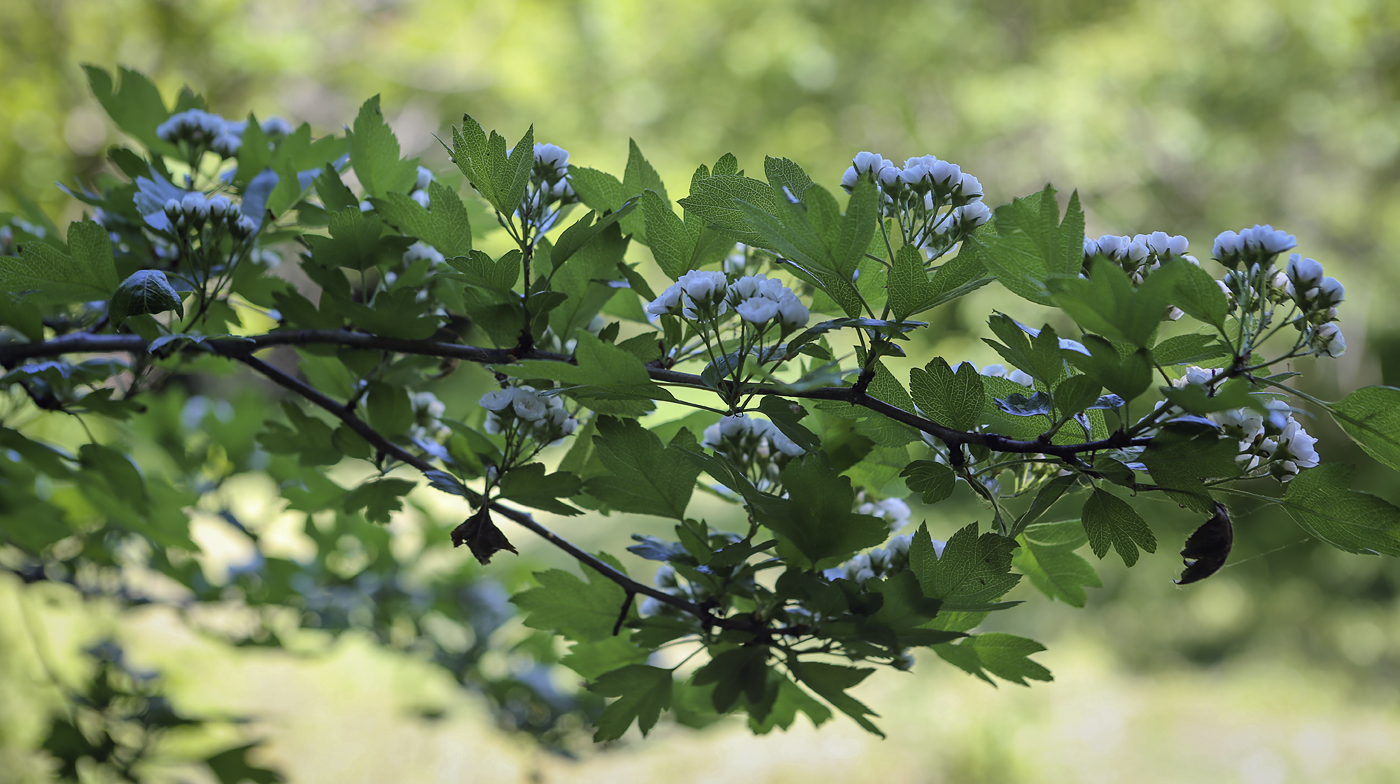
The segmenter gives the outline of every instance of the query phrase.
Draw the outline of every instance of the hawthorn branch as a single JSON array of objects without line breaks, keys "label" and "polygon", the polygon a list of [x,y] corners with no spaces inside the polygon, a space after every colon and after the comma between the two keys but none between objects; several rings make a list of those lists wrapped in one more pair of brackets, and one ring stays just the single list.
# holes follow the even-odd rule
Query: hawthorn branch
[{"label": "hawthorn branch", "polygon": [[[648,596],[698,618],[704,625],[755,633],[765,633],[764,627],[747,619],[717,617],[708,609],[631,578],[600,559],[561,537],[535,520],[531,514],[491,501],[490,510],[517,523],[627,591],[627,600],[618,623],[618,629],[636,594]],[[428,461],[396,444],[354,414],[352,410],[298,379],[253,356],[247,344],[243,343],[244,352],[224,354],[246,365],[271,381],[300,396],[333,415],[381,452],[424,473],[441,470]],[[469,502],[479,505],[485,500],[481,494],[464,487]]]},{"label": "hawthorn branch", "polygon": [[[241,359],[258,350],[277,346],[330,345],[459,360],[488,365],[508,365],[524,359],[575,363],[569,355],[533,350],[520,353],[519,348],[493,349],[433,341],[391,338],[347,330],[284,330],[246,338],[212,338],[180,350],[205,349],[232,359]],[[787,390],[775,385],[751,384],[742,386],[739,393],[843,402],[862,407],[933,436],[953,448],[964,445],[979,445],[1001,453],[1046,454],[1071,462],[1081,453],[1147,445],[1151,438],[1132,438],[1119,431],[1102,440],[1071,444],[1054,444],[1038,440],[1022,441],[991,433],[958,431],[870,396],[860,387],[832,387],[802,391]],[[137,335],[97,335],[74,333],[41,342],[0,346],[0,365],[9,368],[26,359],[56,356],[73,353],[146,353],[149,343]],[[698,389],[710,389],[698,375],[648,365],[647,371],[654,382]]]}]

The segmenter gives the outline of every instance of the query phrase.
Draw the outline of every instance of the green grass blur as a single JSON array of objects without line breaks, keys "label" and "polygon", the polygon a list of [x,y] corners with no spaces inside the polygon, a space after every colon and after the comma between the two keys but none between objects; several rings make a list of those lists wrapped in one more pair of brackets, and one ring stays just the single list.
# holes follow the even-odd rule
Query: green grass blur
[{"label": "green grass blur", "polygon": [[[1364,384],[1400,384],[1400,325],[1389,321],[1400,283],[1400,5],[1387,0],[1296,0],[841,2],[834,0],[680,3],[410,0],[168,2],[161,0],[44,0],[0,4],[0,211],[16,211],[25,196],[56,216],[77,217],[75,205],[52,186],[101,171],[105,147],[121,140],[88,94],[79,63],[132,67],[153,76],[167,97],[188,83],[223,114],[278,114],[328,132],[351,120],[361,101],[377,92],[405,150],[440,172],[450,167],[435,139],[465,111],[514,139],[532,122],[538,138],[568,148],[573,163],[618,172],[633,137],[679,198],[693,168],[732,151],[752,171],[765,155],[790,156],[831,186],[857,150],[873,150],[895,160],[932,152],[979,176],[993,205],[1044,186],[1080,191],[1091,233],[1185,233],[1203,258],[1217,232],[1265,222],[1286,230],[1348,286],[1342,317],[1349,353],[1304,378],[1306,390],[1325,399]],[[1160,551],[1128,575],[1110,559],[1085,611],[1049,604],[1023,586],[1016,596],[1042,605],[1012,629],[1046,642],[1055,684],[993,690],[931,660],[913,676],[876,676],[864,697],[883,714],[893,740],[878,745],[848,725],[754,741],[733,725],[698,736],[679,731],[575,763],[543,757],[493,730],[474,703],[426,668],[351,640],[312,660],[211,648],[169,617],[85,610],[122,633],[151,664],[166,667],[176,698],[215,711],[266,713],[259,726],[297,781],[489,780],[856,781],[896,777],[919,781],[1400,781],[1400,564],[1319,547],[1283,515],[1239,508],[1235,558],[1220,575],[1196,587],[1174,589],[1175,549],[1195,524],[1163,504]],[[11,586],[0,589],[0,748],[34,742],[28,706],[51,703]],[[939,314],[920,349],[984,363],[994,359],[977,338],[991,309],[1045,318],[994,284]],[[90,634],[67,596],[37,610],[60,659]],[[1325,457],[1361,458],[1329,421],[1306,422]],[[930,526],[947,534],[979,511],[971,505],[937,513]],[[1393,475],[1365,472],[1357,485],[1399,499]],[[411,717],[424,704],[446,711],[437,723]]]}]

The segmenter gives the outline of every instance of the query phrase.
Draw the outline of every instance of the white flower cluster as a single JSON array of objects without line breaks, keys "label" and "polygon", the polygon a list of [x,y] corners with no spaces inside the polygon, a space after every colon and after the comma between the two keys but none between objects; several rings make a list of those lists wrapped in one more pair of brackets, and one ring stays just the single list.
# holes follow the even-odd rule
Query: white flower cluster
[{"label": "white flower cluster", "polygon": [[704,322],[714,321],[732,309],[745,321],[762,326],[776,319],[783,335],[805,326],[810,318],[810,310],[797,299],[797,295],[778,280],[762,275],[744,276],[730,282],[724,272],[693,270],[684,274],[646,306],[647,313],[654,316],[677,315],[691,321]]},{"label": "white flower cluster", "polygon": [[493,390],[483,395],[478,404],[488,410],[484,428],[488,434],[507,433],[513,429],[529,437],[541,446],[556,444],[576,430],[578,424],[576,419],[569,413],[558,396],[542,394],[530,386],[519,386]]},{"label": "white flower cluster", "polygon": [[1100,255],[1118,264],[1127,272],[1135,285],[1140,285],[1144,277],[1161,266],[1162,262],[1175,258],[1183,258],[1198,266],[1200,262],[1185,253],[1189,245],[1188,239],[1180,235],[1170,235],[1162,231],[1157,231],[1150,234],[1138,234],[1130,237],[1126,235],[1102,235],[1096,240],[1085,238],[1083,247],[1086,263],[1096,255]]},{"label": "white flower cluster", "polygon": [[[221,156],[227,158],[234,157],[240,150],[247,125],[246,121],[231,122],[218,115],[198,109],[191,109],[172,115],[157,127],[157,137],[171,143],[185,142],[194,148],[207,147]],[[263,121],[259,126],[266,136],[275,139],[285,137],[293,132],[292,124],[283,118],[273,116]]]},{"label": "white flower cluster", "polygon": [[164,214],[173,227],[201,229],[207,224],[216,231],[226,227],[235,239],[248,239],[258,228],[253,218],[242,213],[241,208],[223,195],[207,197],[201,192],[193,191],[187,193],[180,199],[168,199],[163,208]]},{"label": "white flower cluster", "polygon": [[[1209,413],[1205,416],[1224,432],[1239,441],[1239,454],[1236,461],[1249,476],[1271,475],[1286,484],[1302,469],[1315,467],[1320,463],[1315,447],[1317,439],[1309,435],[1295,418],[1288,402],[1273,399],[1266,402],[1267,414],[1246,408]],[[1182,377],[1173,382],[1173,387],[1182,388],[1192,385],[1208,385],[1224,371],[1193,366],[1188,368]]]},{"label": "white flower cluster", "polygon": [[1323,274],[1323,266],[1313,259],[1291,254],[1284,275],[1282,290],[1296,303],[1304,317],[1295,323],[1298,328],[1306,332],[1308,344],[1315,354],[1337,358],[1345,352],[1346,344],[1340,328],[1335,322],[1338,316],[1336,306],[1345,300],[1345,289],[1337,279]]},{"label": "white flower cluster", "polygon": [[568,167],[569,153],[556,145],[536,143],[533,149],[533,163],[530,180],[522,203],[515,216],[534,225],[542,232],[548,230],[559,217],[558,208],[578,201],[569,178]]},{"label": "white flower cluster", "polygon": [[741,414],[725,417],[703,431],[701,445],[722,455],[757,479],[759,490],[771,491],[778,486],[780,472],[790,459],[805,454],[805,450],[786,436],[770,420],[753,418]]},{"label": "white flower cluster", "polygon": [[906,242],[925,248],[942,243],[950,245],[990,219],[992,212],[982,201],[982,187],[976,177],[961,171],[959,166],[930,155],[911,157],[900,167],[876,153],[864,151],[857,154],[841,179],[843,188],[850,192],[862,178],[873,181],[880,187],[885,215],[898,218]]},{"label": "white flower cluster", "polygon": [[[909,552],[912,542],[913,534],[903,534],[891,538],[885,547],[858,554],[839,566],[825,570],[823,574],[827,580],[848,579],[863,585],[868,580],[894,574],[907,569],[909,564]],[[947,543],[934,539],[932,543],[935,555],[941,557]]]},{"label": "white flower cluster", "polygon": [[413,187],[408,196],[425,209],[430,208],[430,198],[428,190],[429,186],[435,179],[433,172],[426,167],[418,166],[416,179]]},{"label": "white flower cluster", "polygon": [[445,262],[445,256],[435,248],[419,240],[409,247],[400,258],[406,264],[423,259],[428,259],[433,267]]},{"label": "white flower cluster", "polygon": [[408,433],[413,440],[425,442],[437,442],[449,434],[451,430],[440,421],[446,412],[446,405],[430,391],[409,392],[409,397],[415,420]]},{"label": "white flower cluster", "polygon": [[905,527],[910,521],[912,514],[912,510],[904,500],[897,498],[887,498],[877,501],[870,501],[864,500],[864,491],[858,494],[856,512],[860,514],[869,515],[885,520],[889,525],[891,532],[897,532]]},{"label": "white flower cluster", "polygon": [[1247,268],[1256,263],[1268,262],[1279,254],[1296,246],[1296,238],[1280,230],[1276,230],[1270,225],[1256,225],[1250,228],[1243,229],[1239,232],[1227,231],[1223,232],[1216,237],[1212,250],[1214,258],[1224,265],[1233,268],[1243,263]]}]

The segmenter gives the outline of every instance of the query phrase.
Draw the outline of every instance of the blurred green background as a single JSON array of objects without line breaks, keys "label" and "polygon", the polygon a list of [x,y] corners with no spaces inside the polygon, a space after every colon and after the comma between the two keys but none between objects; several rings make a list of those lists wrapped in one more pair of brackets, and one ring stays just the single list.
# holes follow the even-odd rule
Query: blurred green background
[{"label": "blurred green background", "polygon": [[[1345,357],[1305,375],[1305,389],[1325,399],[1364,384],[1400,383],[1400,326],[1390,321],[1400,284],[1400,4],[1384,0],[985,1],[848,3],[831,0],[702,3],[410,0],[280,1],[31,0],[0,5],[0,212],[16,210],[22,194],[59,219],[80,214],[52,183],[93,176],[118,134],[89,95],[79,63],[131,67],[151,75],[168,98],[188,83],[225,116],[278,114],[328,132],[350,121],[361,101],[377,92],[405,150],[440,172],[451,167],[434,138],[466,112],[513,139],[533,122],[537,138],[564,146],[576,164],[620,172],[632,136],[679,198],[693,168],[732,151],[752,171],[766,155],[789,156],[830,187],[859,149],[897,160],[930,152],[978,175],[993,205],[1051,184],[1080,191],[1091,233],[1185,233],[1203,258],[1217,232],[1266,222],[1285,230],[1347,285]],[[573,762],[533,751],[524,740],[497,733],[478,704],[430,668],[352,637],[308,656],[224,650],[158,610],[119,616],[56,590],[39,612],[58,659],[109,628],[128,640],[134,656],[165,669],[175,701],[211,712],[258,714],[271,756],[298,781],[642,780],[817,781],[897,777],[917,781],[1400,781],[1400,564],[1321,548],[1282,515],[1239,507],[1235,557],[1220,575],[1190,589],[1174,589],[1175,551],[1194,523],[1161,505],[1161,550],[1128,576],[1114,560],[1100,564],[1105,583],[1082,612],[1049,603],[1024,585],[1014,597],[1040,603],[1010,628],[1045,642],[1055,684],[993,690],[931,660],[910,676],[881,673],[862,697],[883,715],[892,740],[880,743],[845,725],[757,740],[735,725],[697,734],[682,730]],[[20,618],[17,590],[0,582],[1,748],[33,742],[25,706],[51,701]],[[992,285],[939,314],[921,349],[980,362],[995,361],[976,337],[990,310],[1046,317]],[[1307,423],[1327,460],[1360,458],[1328,420]],[[930,527],[949,533],[978,509],[939,510]],[[1400,493],[1378,468],[1357,484],[1396,500]],[[410,717],[426,704],[444,713],[435,723]]]}]

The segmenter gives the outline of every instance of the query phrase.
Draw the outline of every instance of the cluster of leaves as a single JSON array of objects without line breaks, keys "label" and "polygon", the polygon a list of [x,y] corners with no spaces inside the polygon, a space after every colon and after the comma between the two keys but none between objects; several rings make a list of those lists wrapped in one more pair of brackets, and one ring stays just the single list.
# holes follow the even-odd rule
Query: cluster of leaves
[{"label": "cluster of leaves", "polygon": [[[976,630],[1024,575],[1046,595],[1081,607],[1099,578],[1080,548],[1133,565],[1158,539],[1130,498],[1158,493],[1208,518],[1185,544],[1186,583],[1207,577],[1225,562],[1233,536],[1225,500],[1237,481],[1263,477],[1219,414],[1282,417],[1296,391],[1269,366],[1309,353],[1303,337],[1276,359],[1257,351],[1281,326],[1266,298],[1233,297],[1197,263],[1170,252],[1144,276],[1087,252],[1077,197],[1062,214],[1053,188],[1016,200],[930,249],[901,243],[885,180],[855,176],[846,205],[791,160],[767,158],[762,180],[747,176],[732,155],[695,170],[681,213],[634,141],[622,177],[575,165],[528,132],[514,145],[466,115],[445,146],[474,196],[465,198],[401,153],[373,98],[345,134],[313,139],[309,126],[272,134],[249,116],[236,151],[169,134],[171,114],[208,108],[188,90],[170,108],[140,75],[124,71],[119,88],[96,69],[89,72],[100,103],[141,149],[112,148],[115,174],[72,192],[94,212],[61,235],[41,214],[10,224],[15,252],[0,256],[0,359],[6,370],[0,461],[5,564],[141,602],[154,599],[122,581],[85,581],[86,568],[146,567],[182,586],[187,601],[236,601],[248,609],[294,607],[304,626],[372,628],[385,643],[424,647],[463,681],[483,688],[514,724],[548,736],[562,715],[592,707],[598,740],[618,739],[635,723],[646,734],[666,710],[690,726],[742,711],[755,733],[789,727],[800,712],[819,725],[839,710],[874,733],[873,712],[848,693],[880,664],[906,669],[917,647],[985,680],[1049,680],[1032,640]],[[255,555],[222,586],[210,586],[196,562],[186,512],[240,473],[271,475],[319,554],[303,562],[262,552],[256,530],[224,506],[222,518],[253,541]],[[994,281],[1076,329],[1074,339],[994,313],[987,342],[1021,376],[999,376],[934,358],[902,380],[895,372],[917,317]],[[1282,503],[1309,533],[1349,552],[1400,555],[1400,507],[1347,487],[1348,466],[1290,467]],[[488,679],[476,665],[510,622],[489,582],[463,567],[442,573],[432,548],[465,544],[483,565],[511,544],[519,525],[576,560],[584,573],[548,570],[512,600],[532,634],[512,641],[537,664]],[[674,520],[674,539],[637,535],[631,570],[614,553],[589,554],[550,531],[521,507],[559,515],[628,513]],[[1375,459],[1400,470],[1400,390],[1370,386],[1324,407]],[[937,542],[926,525],[900,538],[873,504],[914,494],[932,507],[962,488],[981,498],[991,516]],[[429,543],[416,558],[394,553],[384,522],[422,506],[408,495],[422,481],[465,504],[461,525],[428,529]],[[240,365],[291,393],[276,417],[252,394],[221,413],[205,379]],[[42,422],[65,415],[149,434],[153,455],[92,434],[75,452],[41,439]],[[429,388],[473,370],[482,405],[448,413]],[[828,318],[796,329],[738,301],[758,292]],[[543,667],[556,661],[586,679],[587,692],[558,694]],[[700,520],[690,514],[696,489],[729,503],[733,512]],[[327,466],[372,465],[373,476],[348,487],[324,476]],[[244,642],[278,644],[272,613]],[[663,563],[654,582],[628,576],[646,561]],[[1193,332],[1166,319],[1174,307],[1201,325]],[[1250,280],[1262,289],[1273,257]]]}]

